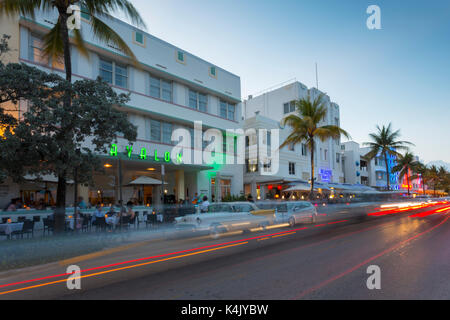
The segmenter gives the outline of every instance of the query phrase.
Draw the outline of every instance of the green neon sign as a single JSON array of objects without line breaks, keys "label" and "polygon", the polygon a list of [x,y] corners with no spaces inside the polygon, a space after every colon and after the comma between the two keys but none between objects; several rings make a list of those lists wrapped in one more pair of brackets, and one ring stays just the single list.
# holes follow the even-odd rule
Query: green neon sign
[{"label": "green neon sign", "polygon": [[[147,160],[148,153],[146,148],[141,148],[138,155],[137,153],[136,155],[137,157],[142,160]],[[110,150],[110,155],[115,157],[119,155],[118,151],[118,147],[117,144],[112,144]],[[131,159],[133,156],[133,146],[126,146],[126,148],[125,153],[127,157]],[[164,153],[164,161],[166,162],[170,162],[171,160],[171,152],[168,151]],[[183,154],[179,152],[176,156],[176,162],[179,163],[183,163]],[[159,162],[163,160],[158,157],[158,151],[156,148],[154,151],[154,161]]]},{"label": "green neon sign", "polygon": [[142,148],[140,154],[140,159],[145,160],[147,159],[147,152],[145,148]]},{"label": "green neon sign", "polygon": [[131,158],[132,152],[132,146],[128,146],[126,147],[127,151],[127,155],[130,159]]}]

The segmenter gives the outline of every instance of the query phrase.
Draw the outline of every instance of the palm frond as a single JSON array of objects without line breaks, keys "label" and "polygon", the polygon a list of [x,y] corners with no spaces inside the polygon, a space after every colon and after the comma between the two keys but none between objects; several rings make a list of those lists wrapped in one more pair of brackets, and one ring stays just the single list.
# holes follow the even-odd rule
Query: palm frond
[{"label": "palm frond", "polygon": [[42,5],[44,10],[45,10],[51,7],[51,1],[47,0],[0,0],[0,14],[5,14],[9,16],[13,16],[19,14],[29,16],[35,19],[35,10],[41,8]]},{"label": "palm frond", "polygon": [[122,52],[133,60],[137,63],[137,59],[132,51],[123,39],[111,28],[105,23],[98,18],[92,15],[92,27],[94,34],[98,39],[107,43],[111,43],[116,45]]},{"label": "palm frond", "polygon": [[74,29],[74,42],[76,46],[79,51],[84,57],[89,58],[89,53],[81,33],[78,29]]},{"label": "palm frond", "polygon": [[104,16],[110,13],[119,11],[123,12],[132,23],[137,26],[146,29],[145,23],[136,9],[130,1],[126,0],[81,0],[80,2],[85,5],[88,10],[93,17],[95,15],[100,16]]},{"label": "palm frond", "polygon": [[52,29],[48,33],[44,35],[43,39],[44,43],[44,47],[43,50],[45,55],[53,59],[56,59],[64,55],[64,44],[61,35],[61,23],[56,23]]}]

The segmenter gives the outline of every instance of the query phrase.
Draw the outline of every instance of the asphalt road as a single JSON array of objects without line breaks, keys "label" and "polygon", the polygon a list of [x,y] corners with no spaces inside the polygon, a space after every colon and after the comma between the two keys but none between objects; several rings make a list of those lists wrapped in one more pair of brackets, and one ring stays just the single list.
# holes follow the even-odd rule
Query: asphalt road
[{"label": "asphalt road", "polygon": [[[446,207],[442,205],[431,208],[424,208],[379,216],[367,216],[367,212],[374,209],[355,208],[347,209],[339,215],[322,215],[316,224],[277,228],[264,231],[226,235],[218,239],[202,236],[183,239],[164,239],[138,243],[116,251],[104,252],[47,265],[12,271],[0,274],[0,299],[218,299],[450,299],[450,208],[431,215],[410,217],[410,215]],[[80,290],[68,290],[66,283],[66,267],[74,263],[82,268]],[[373,264],[380,268],[381,289],[368,290],[366,283],[369,275],[366,268]]]}]

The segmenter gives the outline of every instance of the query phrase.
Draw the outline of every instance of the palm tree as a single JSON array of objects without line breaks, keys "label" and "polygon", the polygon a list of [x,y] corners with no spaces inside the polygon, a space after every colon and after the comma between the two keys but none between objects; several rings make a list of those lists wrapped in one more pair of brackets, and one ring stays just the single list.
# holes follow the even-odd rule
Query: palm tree
[{"label": "palm tree", "polygon": [[399,174],[399,178],[402,179],[405,175],[406,177],[408,188],[408,197],[410,194],[410,174],[412,174],[412,172],[415,172],[418,165],[418,162],[414,159],[414,155],[410,152],[406,152],[405,154],[401,156],[397,159],[397,163],[392,169],[393,172],[398,172]]},{"label": "palm tree", "polygon": [[[71,15],[67,11],[71,5],[78,5],[81,9],[82,13],[90,16],[90,24],[92,29],[92,33],[101,41],[115,45],[137,65],[136,57],[123,39],[110,27],[99,18],[105,17],[113,12],[121,11],[130,19],[133,24],[145,28],[145,23],[133,5],[127,0],[0,0],[0,14],[15,16],[20,14],[29,16],[34,19],[35,17],[35,11],[40,9],[47,11],[56,9],[58,13],[58,20],[54,27],[45,34],[44,39],[44,54],[53,59],[57,59],[62,56],[64,57],[64,63],[66,80],[72,82],[72,69],[70,49],[71,43],[76,46],[81,54],[89,58],[89,54],[80,30],[74,29],[72,38],[70,38],[67,22]],[[55,217],[59,222],[65,214],[65,203],[67,174],[58,176],[56,207],[57,207]],[[71,104],[71,100],[69,95],[65,95],[62,99],[64,106],[68,108]],[[61,225],[60,221],[57,225]]]},{"label": "palm tree", "polygon": [[282,125],[288,125],[292,128],[292,132],[281,145],[280,149],[289,144],[299,144],[303,142],[305,143],[310,152],[311,158],[311,187],[309,197],[313,199],[314,181],[314,162],[315,140],[319,139],[323,142],[328,139],[340,139],[341,134],[350,139],[350,135],[344,130],[338,126],[334,125],[329,125],[319,126],[320,121],[325,118],[327,111],[326,103],[322,100],[325,95],[321,94],[312,101],[309,95],[305,98],[295,101],[296,109],[296,113],[288,116],[282,120]]},{"label": "palm tree", "polygon": [[427,172],[427,178],[430,184],[431,182],[431,185],[432,183],[434,196],[436,196],[436,191],[439,184],[440,178],[439,170],[435,165],[431,165]]},{"label": "palm tree", "polygon": [[379,132],[369,134],[369,137],[373,140],[370,142],[364,142],[363,145],[370,147],[370,151],[365,156],[370,160],[376,157],[381,153],[384,159],[385,163],[386,170],[387,190],[390,190],[389,176],[388,155],[399,157],[402,155],[397,151],[403,150],[408,151],[407,145],[414,145],[410,142],[406,141],[401,141],[397,140],[400,135],[400,130],[393,132],[391,127],[391,123],[386,127],[383,125],[381,129],[378,125],[376,127]]},{"label": "palm tree", "polygon": [[438,174],[439,178],[438,180],[439,188],[445,191],[448,185],[448,177],[449,173],[448,172],[444,166],[440,166],[438,169]]},{"label": "palm tree", "polygon": [[425,189],[425,185],[426,185],[428,169],[426,165],[422,162],[418,161],[415,167],[415,172],[411,177],[412,180],[416,179],[420,177],[422,185],[422,189],[424,196],[426,192]]}]

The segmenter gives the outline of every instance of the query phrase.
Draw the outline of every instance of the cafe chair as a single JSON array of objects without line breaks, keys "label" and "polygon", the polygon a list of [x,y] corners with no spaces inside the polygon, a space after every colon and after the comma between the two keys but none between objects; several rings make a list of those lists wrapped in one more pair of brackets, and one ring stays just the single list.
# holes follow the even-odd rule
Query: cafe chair
[{"label": "cafe chair", "polygon": [[51,230],[52,233],[54,230],[54,220],[47,218],[43,218],[43,226],[44,226],[43,230],[43,234],[44,236],[46,231],[47,231],[49,235]]},{"label": "cafe chair", "polygon": [[147,227],[150,223],[150,225],[153,226],[156,224],[157,220],[157,215],[152,213],[148,214],[147,212],[146,217],[146,225]]},{"label": "cafe chair", "polygon": [[129,216],[122,216],[120,219],[119,224],[120,228],[127,228],[128,230],[129,225],[131,222],[131,220]]},{"label": "cafe chair", "polygon": [[90,221],[89,217],[83,216],[83,218],[81,228],[82,231],[88,231],[89,229],[89,221]]},{"label": "cafe chair", "polygon": [[26,217],[24,216],[19,216],[17,220],[17,222],[24,222],[26,219]]},{"label": "cafe chair", "polygon": [[3,224],[7,223],[10,218],[11,217],[4,217],[3,216],[2,221]]},{"label": "cafe chair", "polygon": [[34,235],[34,221],[32,220],[25,220],[23,226],[21,233],[21,238],[23,238],[23,235],[26,234],[27,236],[28,239],[29,237],[30,233],[32,238]]}]

